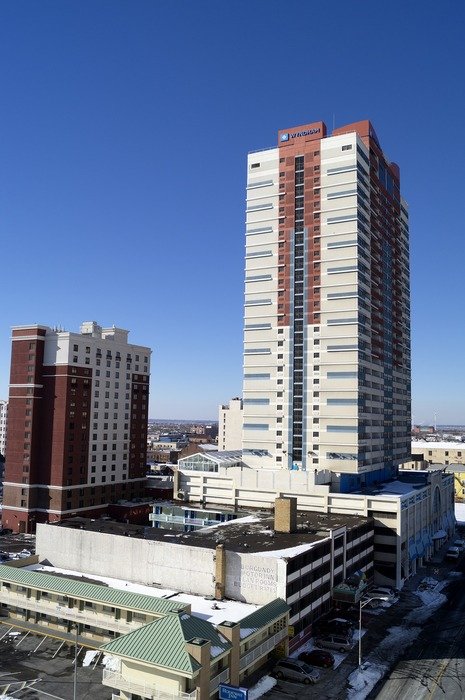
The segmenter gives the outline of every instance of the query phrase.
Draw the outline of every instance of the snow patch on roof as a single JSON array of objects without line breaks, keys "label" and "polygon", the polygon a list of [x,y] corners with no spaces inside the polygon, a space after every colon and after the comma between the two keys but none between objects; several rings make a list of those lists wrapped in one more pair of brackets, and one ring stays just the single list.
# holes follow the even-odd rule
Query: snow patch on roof
[{"label": "snow patch on roof", "polygon": [[306,543],[285,549],[260,552],[250,553],[250,556],[261,556],[278,558],[282,558],[293,557],[306,551],[309,550],[315,546],[321,544],[324,540],[330,538],[324,538],[310,543]]},{"label": "snow patch on roof", "polygon": [[242,639],[247,637],[248,636],[249,636],[257,631],[257,628],[241,628],[240,631],[240,638]]},{"label": "snow patch on roof", "polygon": [[212,646],[210,651],[212,659],[213,658],[214,658],[221,654],[225,652],[225,649],[221,647],[217,646]]}]

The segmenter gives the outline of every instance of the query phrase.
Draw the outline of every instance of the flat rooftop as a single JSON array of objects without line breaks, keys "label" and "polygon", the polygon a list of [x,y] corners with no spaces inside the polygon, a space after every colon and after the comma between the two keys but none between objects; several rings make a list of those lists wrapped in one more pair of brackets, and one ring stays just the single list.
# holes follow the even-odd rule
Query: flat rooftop
[{"label": "flat rooftop", "polygon": [[[368,520],[362,516],[342,514],[325,514],[314,512],[299,512],[297,518],[297,531],[292,533],[282,533],[274,531],[274,513],[267,511],[260,511],[225,523],[221,523],[189,532],[179,532],[171,530],[124,524],[106,520],[93,520],[77,517],[50,527],[66,527],[123,536],[147,539],[163,542],[214,549],[219,544],[223,544],[227,550],[243,553],[254,553],[280,557],[291,557],[328,538],[331,531],[345,526],[350,529],[365,524]],[[189,504],[184,504],[187,509]]]},{"label": "flat rooftop", "polygon": [[426,449],[431,450],[436,449],[455,450],[459,450],[463,449],[465,452],[465,442],[457,441],[444,441],[422,440],[412,440],[411,447],[413,454],[417,448],[422,450]]}]

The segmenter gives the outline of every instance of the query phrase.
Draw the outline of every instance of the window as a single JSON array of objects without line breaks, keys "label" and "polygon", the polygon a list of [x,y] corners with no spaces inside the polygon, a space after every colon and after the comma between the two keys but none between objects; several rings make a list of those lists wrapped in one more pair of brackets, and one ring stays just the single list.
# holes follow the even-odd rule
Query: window
[{"label": "window", "polygon": [[260,167],[260,163],[259,162],[257,163],[252,163],[250,167],[252,168],[250,169],[254,169]]},{"label": "window", "polygon": [[352,145],[345,145],[343,146],[342,147],[342,151],[352,150]]}]

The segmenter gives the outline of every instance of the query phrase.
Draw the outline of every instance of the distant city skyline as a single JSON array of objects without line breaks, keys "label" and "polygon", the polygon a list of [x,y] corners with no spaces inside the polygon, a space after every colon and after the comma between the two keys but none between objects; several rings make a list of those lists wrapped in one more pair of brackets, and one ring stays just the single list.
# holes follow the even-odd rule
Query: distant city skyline
[{"label": "distant city skyline", "polygon": [[[455,81],[464,66],[462,30],[465,8],[447,0],[443,12],[432,2],[406,4],[396,0],[386,9],[372,4],[333,2],[334,21],[329,22],[326,7],[289,1],[283,20],[282,5],[275,0],[264,3],[239,0],[232,5],[205,0],[192,4],[141,1],[130,7],[124,1],[67,3],[26,1],[0,7],[0,54],[4,65],[0,186],[3,303],[0,328],[0,398],[8,398],[11,326],[38,323],[76,331],[84,319],[131,329],[130,341],[153,347],[150,416],[217,416],[218,406],[242,393],[242,337],[245,156],[248,151],[276,146],[276,128],[324,119],[330,128],[368,117],[374,124],[386,154],[402,165],[401,187],[410,209],[412,302],[412,414],[418,423],[465,423],[464,376],[461,348],[465,339],[461,289],[463,240],[460,228],[463,177],[459,155],[465,148],[462,120],[464,101]],[[298,11],[300,22],[311,27],[311,42],[296,41],[294,13]]]}]

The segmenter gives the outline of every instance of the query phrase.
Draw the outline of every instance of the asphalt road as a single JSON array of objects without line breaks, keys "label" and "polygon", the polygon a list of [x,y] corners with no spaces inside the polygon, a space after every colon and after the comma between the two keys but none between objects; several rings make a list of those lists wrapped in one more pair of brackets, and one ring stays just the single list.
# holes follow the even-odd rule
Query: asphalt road
[{"label": "asphalt road", "polygon": [[[379,687],[370,694],[369,700],[465,700],[465,577],[452,582],[447,588],[448,602],[436,612],[424,629],[417,641],[409,648],[403,658],[399,661]],[[465,572],[465,564],[463,556],[457,570]]]},{"label": "asphalt road", "polygon": [[[0,625],[0,697],[4,693],[19,700],[73,700],[74,650],[63,647],[60,652],[60,640],[30,634],[13,637],[8,634],[10,627],[6,625]],[[103,666],[99,665],[94,669],[93,665],[82,667],[85,650],[81,650],[78,660],[77,687],[77,696],[79,700],[109,700],[112,696],[112,689],[101,684]]]}]

